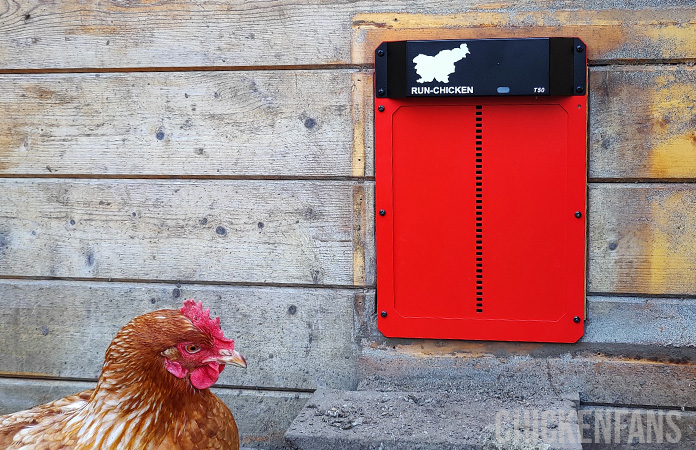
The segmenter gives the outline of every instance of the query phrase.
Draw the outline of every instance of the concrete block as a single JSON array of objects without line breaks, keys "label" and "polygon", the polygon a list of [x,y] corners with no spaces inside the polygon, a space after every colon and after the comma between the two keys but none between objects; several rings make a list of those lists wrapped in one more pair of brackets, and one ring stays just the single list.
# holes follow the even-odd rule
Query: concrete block
[{"label": "concrete block", "polygon": [[567,394],[564,398],[541,392],[532,392],[514,397],[506,397],[499,395],[477,395],[467,392],[422,391],[418,392],[396,391],[357,391],[317,390],[286,432],[286,439],[299,450],[418,449],[424,450],[483,449],[529,450],[534,449],[581,449],[576,403]]}]

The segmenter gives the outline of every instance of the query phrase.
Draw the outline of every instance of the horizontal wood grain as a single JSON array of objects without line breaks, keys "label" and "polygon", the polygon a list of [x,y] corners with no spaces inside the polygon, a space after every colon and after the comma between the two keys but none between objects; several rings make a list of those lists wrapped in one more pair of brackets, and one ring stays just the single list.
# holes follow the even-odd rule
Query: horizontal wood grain
[{"label": "horizontal wood grain", "polygon": [[[591,296],[587,298],[588,312],[588,319],[585,325],[585,333],[580,342],[590,344],[596,349],[604,348],[608,351],[614,352],[618,349],[630,346],[640,352],[639,348],[645,349],[662,347],[692,349],[696,346],[696,299],[674,298],[603,297]],[[666,359],[670,359],[668,354],[665,354]]]},{"label": "horizontal wood grain", "polygon": [[118,330],[134,317],[149,311],[181,307],[184,299],[191,298],[198,300],[211,309],[211,315],[220,317],[223,330],[227,336],[235,340],[235,347],[247,359],[248,369],[229,367],[221,374],[218,385],[295,389],[311,389],[322,387],[351,388],[355,382],[353,370],[357,351],[353,330],[354,307],[356,300],[374,301],[374,291],[331,289],[232,287],[189,285],[73,282],[57,281],[22,281],[0,280],[0,324],[0,342],[13,342],[12,348],[3,348],[0,373],[10,376],[20,374],[36,377],[61,377],[96,380],[100,373],[105,351]]},{"label": "horizontal wood grain", "polygon": [[[13,276],[187,280],[247,283],[354,285],[354,254],[354,187],[361,183],[348,181],[192,180],[97,180],[5,179],[0,181],[0,275]],[[373,183],[364,184],[364,208],[373,203]]]},{"label": "horizontal wood grain", "polygon": [[432,11],[413,13],[397,9],[387,13],[364,12],[353,17],[352,61],[356,64],[365,64],[374,62],[374,50],[382,41],[437,39],[464,39],[563,36],[580,37],[587,45],[589,63],[593,64],[653,60],[680,61],[693,60],[696,56],[696,10],[692,7],[633,10],[615,9],[595,10],[577,5],[577,10],[550,9],[520,11],[516,9],[506,9],[491,11],[452,12],[443,16]]},{"label": "horizontal wood grain", "polygon": [[365,0],[347,2],[314,0],[300,3],[281,0],[268,3],[246,2],[230,3],[204,0],[160,2],[138,1],[85,4],[78,0],[58,2],[8,2],[0,12],[0,69],[19,69],[144,67],[265,66],[363,63],[371,60],[350,53],[351,23],[381,29],[385,34],[371,37],[370,51],[377,47],[371,43],[405,36],[391,31],[396,27],[439,27],[437,32],[426,37],[445,38],[463,36],[474,37],[519,36],[530,30],[536,35],[558,34],[582,36],[594,47],[590,57],[601,60],[694,58],[693,3],[689,0],[672,0],[660,3],[661,9],[647,9],[641,4],[619,7],[611,0],[556,1],[551,12],[548,1],[501,2],[496,0],[469,0],[455,4],[443,0],[374,2]]},{"label": "horizontal wood grain", "polygon": [[590,94],[589,177],[597,179],[605,178],[656,179],[696,179],[696,83],[696,68],[688,65],[671,66],[615,66],[591,68],[589,82]]},{"label": "horizontal wood grain", "polygon": [[[252,445],[267,448],[281,448],[285,442],[282,435],[310,397],[310,393],[294,393],[290,392],[245,390],[213,387],[211,390],[226,403],[233,413],[239,429],[241,446]],[[11,413],[54,400],[95,387],[93,382],[0,378],[0,415]]]},{"label": "horizontal wood grain", "polygon": [[[223,76],[209,73],[158,73],[102,74],[0,75],[0,81],[10,87],[0,102],[6,112],[0,119],[0,175],[79,176],[161,176],[212,177],[266,176],[293,177],[365,177],[374,175],[373,160],[372,73],[341,70],[269,71],[229,72]],[[696,70],[689,65],[627,66],[591,67],[590,74],[589,154],[591,179],[637,179],[694,178],[696,174],[696,142],[693,86],[696,82]]]},{"label": "horizontal wood grain", "polygon": [[0,75],[3,92],[0,105],[0,175],[38,175],[61,176],[71,175],[206,176],[351,176],[355,174],[351,145],[353,140],[351,125],[351,77],[354,72],[345,70],[273,71],[155,73]]},{"label": "horizontal wood grain", "polygon": [[588,289],[590,293],[601,292],[629,294],[676,295],[692,296],[696,290],[696,279],[693,275],[696,270],[696,215],[693,210],[696,203],[696,184],[604,184],[589,184],[589,248]]},{"label": "horizontal wood grain", "polygon": [[[454,352],[444,347],[440,353],[424,353],[419,346],[389,346],[364,349],[358,362],[358,369],[361,380],[358,390],[388,390],[419,391],[424,389],[482,393],[492,393],[513,398],[523,392],[564,394],[580,392],[580,401],[624,405],[649,405],[657,407],[692,407],[694,395],[693,379],[696,375],[696,363],[664,363],[646,359],[577,353],[567,346],[565,352],[559,356],[531,357],[527,352],[511,355],[495,355],[479,352]],[[668,356],[671,350],[661,349]]]},{"label": "horizontal wood grain", "polygon": [[[658,298],[589,295],[587,299],[587,314],[582,337],[574,348],[584,351],[602,352],[614,355],[641,355],[646,358],[658,355],[666,361],[688,357],[696,360],[696,328],[696,298]],[[368,297],[366,301],[356,302],[356,314],[359,321],[356,329],[359,337],[369,342],[390,345],[403,345],[407,341],[412,348],[422,347],[423,354],[441,355],[462,353],[503,354],[515,353],[519,355],[532,354],[536,356],[544,356],[568,352],[568,346],[549,344],[419,339],[386,339],[377,328],[377,312]],[[672,353],[663,353],[660,348],[671,347]]]},{"label": "horizontal wood grain", "polygon": [[352,73],[351,96],[352,122],[353,140],[352,144],[353,164],[353,176],[359,177],[364,176],[374,176],[374,146],[373,97],[373,87],[374,71],[368,70]]},{"label": "horizontal wood grain", "polygon": [[[588,137],[589,177],[594,181],[649,180],[691,180],[696,178],[696,95],[693,88],[696,83],[696,70],[692,65],[682,64],[678,65],[648,65],[630,66],[614,65],[589,68],[589,94]],[[366,115],[365,122],[366,133],[374,130],[374,115]],[[363,78],[373,78],[373,72],[359,74]],[[364,101],[368,108],[372,103],[372,97],[366,97]]]}]

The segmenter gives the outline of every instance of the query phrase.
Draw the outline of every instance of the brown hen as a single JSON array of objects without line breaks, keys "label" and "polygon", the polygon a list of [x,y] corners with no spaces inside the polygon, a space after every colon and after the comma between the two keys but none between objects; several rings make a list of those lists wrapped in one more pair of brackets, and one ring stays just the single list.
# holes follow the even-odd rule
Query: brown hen
[{"label": "brown hen", "polygon": [[191,300],[186,300],[181,310],[160,310],[136,317],[119,331],[107,350],[101,375],[96,388],[27,410],[0,417],[0,449],[25,450],[171,450],[239,449],[238,430],[232,414],[225,404],[207,388],[214,384],[226,364],[246,367],[245,359],[234,349],[234,342],[224,337],[218,319],[210,319],[208,310]]}]

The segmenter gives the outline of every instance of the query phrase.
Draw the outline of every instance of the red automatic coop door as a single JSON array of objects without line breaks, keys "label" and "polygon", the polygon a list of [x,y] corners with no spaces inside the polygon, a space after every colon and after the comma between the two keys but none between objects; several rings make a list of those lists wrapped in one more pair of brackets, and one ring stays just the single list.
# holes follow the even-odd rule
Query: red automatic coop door
[{"label": "red automatic coop door", "polygon": [[[376,53],[375,113],[378,303],[378,327],[386,336],[526,341],[575,342],[583,335],[585,282],[586,114],[584,44],[575,38],[544,39],[398,42],[381,44]],[[453,64],[423,66],[423,57],[447,56]]]}]

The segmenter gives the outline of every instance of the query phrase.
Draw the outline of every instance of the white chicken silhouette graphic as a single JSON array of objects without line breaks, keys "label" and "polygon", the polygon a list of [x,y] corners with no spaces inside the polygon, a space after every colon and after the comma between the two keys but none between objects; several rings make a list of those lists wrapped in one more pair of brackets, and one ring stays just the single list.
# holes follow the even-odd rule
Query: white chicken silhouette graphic
[{"label": "white chicken silhouette graphic", "polygon": [[434,56],[430,56],[422,54],[417,55],[412,61],[416,64],[415,69],[420,78],[416,82],[421,83],[431,82],[434,80],[444,83],[449,83],[449,75],[455,72],[455,68],[454,64],[464,58],[470,53],[467,44],[464,43],[453,49],[443,50]]}]

